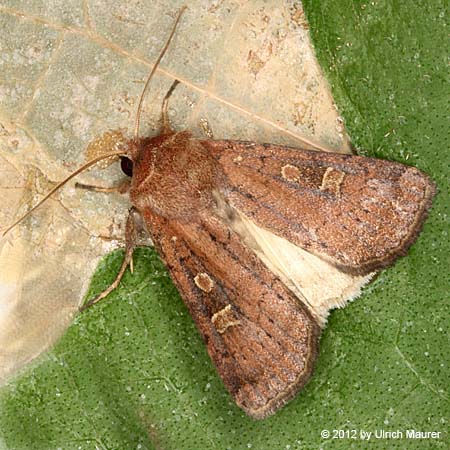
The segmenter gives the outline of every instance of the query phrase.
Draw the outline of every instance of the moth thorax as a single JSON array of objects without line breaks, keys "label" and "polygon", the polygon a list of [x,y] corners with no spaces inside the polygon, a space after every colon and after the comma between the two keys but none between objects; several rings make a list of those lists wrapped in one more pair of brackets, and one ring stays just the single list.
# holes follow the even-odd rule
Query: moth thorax
[{"label": "moth thorax", "polygon": [[192,139],[184,132],[165,136],[160,136],[144,141],[134,162],[133,175],[130,192],[130,201],[140,210],[149,208],[165,217],[180,220],[191,220],[202,211],[210,208],[213,204],[212,190],[216,187],[220,177],[216,161],[208,152],[199,141]]}]

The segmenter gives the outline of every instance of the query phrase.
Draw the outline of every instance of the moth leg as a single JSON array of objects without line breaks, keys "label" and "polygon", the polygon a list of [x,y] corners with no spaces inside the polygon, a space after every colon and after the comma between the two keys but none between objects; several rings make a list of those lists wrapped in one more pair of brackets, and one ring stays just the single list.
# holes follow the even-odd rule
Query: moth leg
[{"label": "moth leg", "polygon": [[168,101],[174,90],[179,83],[180,83],[179,80],[175,80],[172,84],[165,96],[162,103],[161,119],[162,125],[162,130],[161,134],[169,134],[173,132],[172,127],[171,129],[168,113]]},{"label": "moth leg", "polygon": [[81,183],[75,183],[75,187],[77,188],[94,191],[94,192],[109,193],[118,193],[123,194],[129,191],[130,187],[130,180],[126,179],[121,182],[115,186],[107,187],[98,186],[85,184]]},{"label": "moth leg", "polygon": [[138,213],[135,208],[131,208],[126,222],[125,243],[125,255],[121,266],[115,280],[101,293],[94,298],[83,305],[78,309],[81,313],[109,295],[113,290],[117,288],[128,266],[130,266],[131,273],[133,273],[133,261],[132,257],[134,249],[136,248],[139,237],[139,226],[137,217]]}]

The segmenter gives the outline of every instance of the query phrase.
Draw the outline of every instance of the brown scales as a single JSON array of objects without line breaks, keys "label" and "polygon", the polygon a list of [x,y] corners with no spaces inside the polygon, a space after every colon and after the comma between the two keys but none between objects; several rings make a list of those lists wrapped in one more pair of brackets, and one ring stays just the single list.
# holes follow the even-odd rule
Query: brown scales
[{"label": "brown scales", "polygon": [[[229,203],[250,218],[258,225],[327,260],[346,272],[354,274],[366,274],[390,265],[397,257],[405,254],[408,248],[415,240],[427,215],[435,190],[434,184],[427,175],[415,168],[398,163],[370,158],[297,149],[273,145],[256,145],[252,143],[209,140],[202,142],[217,159],[229,182],[231,191],[226,195]],[[308,177],[299,177],[294,184],[281,176],[280,170],[287,165],[298,167],[309,167]],[[337,174],[335,189],[320,189],[319,176],[321,181],[328,168],[334,169],[328,174]],[[314,169],[319,174],[314,184],[310,183]],[[239,156],[240,160],[238,164],[234,161]],[[345,175],[339,178],[339,172]]]},{"label": "brown scales", "polygon": [[419,232],[434,193],[434,185],[425,174],[414,168],[388,161],[251,143],[193,139],[188,132],[174,133],[166,130],[166,134],[129,143],[129,155],[133,162],[133,176],[130,189],[131,202],[143,218],[157,250],[164,261],[206,344],[212,360],[236,403],[254,418],[262,418],[273,413],[290,399],[309,379],[317,356],[320,327],[309,311],[259,259],[243,242],[230,225],[235,208],[258,225],[328,260],[348,272],[365,274],[390,264],[398,256],[404,254]]},{"label": "brown scales", "polygon": [[[231,230],[224,221],[213,214],[207,214],[190,223],[182,223],[158,216],[148,209],[143,214],[153,240],[205,341],[210,355],[228,389],[238,403],[251,417],[262,418],[273,412],[292,397],[304,384],[311,375],[314,361],[317,355],[320,329],[308,311],[258,259],[251,251],[242,244],[238,235]],[[209,292],[199,288],[194,281],[195,273],[207,271],[214,280],[214,289]],[[223,329],[217,322],[217,313],[230,306],[234,309],[229,317],[234,324]],[[176,242],[169,238],[172,233],[177,236]]]}]

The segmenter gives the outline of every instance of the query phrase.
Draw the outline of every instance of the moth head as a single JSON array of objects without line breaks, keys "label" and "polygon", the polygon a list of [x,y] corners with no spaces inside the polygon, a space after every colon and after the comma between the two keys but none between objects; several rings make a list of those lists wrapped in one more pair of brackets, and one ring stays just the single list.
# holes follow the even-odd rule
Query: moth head
[{"label": "moth head", "polygon": [[187,142],[190,138],[190,133],[185,131],[181,132],[170,131],[153,137],[134,139],[129,141],[124,155],[121,156],[121,169],[126,175],[136,177],[147,177],[153,170],[157,163],[163,161],[167,158],[176,158],[179,152],[185,148]]},{"label": "moth head", "polygon": [[157,151],[156,151],[160,144],[160,142],[154,143],[155,139],[159,142],[159,135],[156,138],[139,138],[128,141],[124,154],[120,156],[120,164],[122,172],[129,177],[139,178],[140,175],[147,176],[149,171],[153,167]]},{"label": "moth head", "polygon": [[159,136],[155,138],[138,138],[132,139],[127,142],[125,151],[120,157],[120,163],[122,172],[129,177],[133,177],[139,169],[142,161],[150,163],[154,160],[154,153],[152,150],[161,143],[152,143],[155,139],[158,140]]}]

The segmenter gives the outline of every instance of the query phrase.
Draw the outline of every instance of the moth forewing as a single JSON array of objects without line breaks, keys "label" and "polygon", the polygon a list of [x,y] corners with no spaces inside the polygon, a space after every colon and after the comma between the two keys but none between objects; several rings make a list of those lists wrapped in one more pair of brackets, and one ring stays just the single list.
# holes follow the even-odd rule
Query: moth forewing
[{"label": "moth forewing", "polygon": [[261,145],[253,143],[226,141],[203,141],[205,146],[216,158],[229,181],[230,188],[227,192],[228,201],[259,226],[287,239],[307,251],[324,259],[347,273],[358,275],[366,275],[389,265],[399,256],[404,255],[419,233],[426,217],[435,193],[435,185],[428,176],[416,168],[385,160],[291,148],[268,144]]},{"label": "moth forewing", "polygon": [[241,240],[222,218],[212,214],[203,214],[190,222],[163,218],[146,207],[142,212],[153,240],[196,324],[207,346],[208,352],[227,388],[239,406],[250,416],[260,419],[272,414],[294,396],[310,377],[317,354],[320,328],[311,314]]}]

